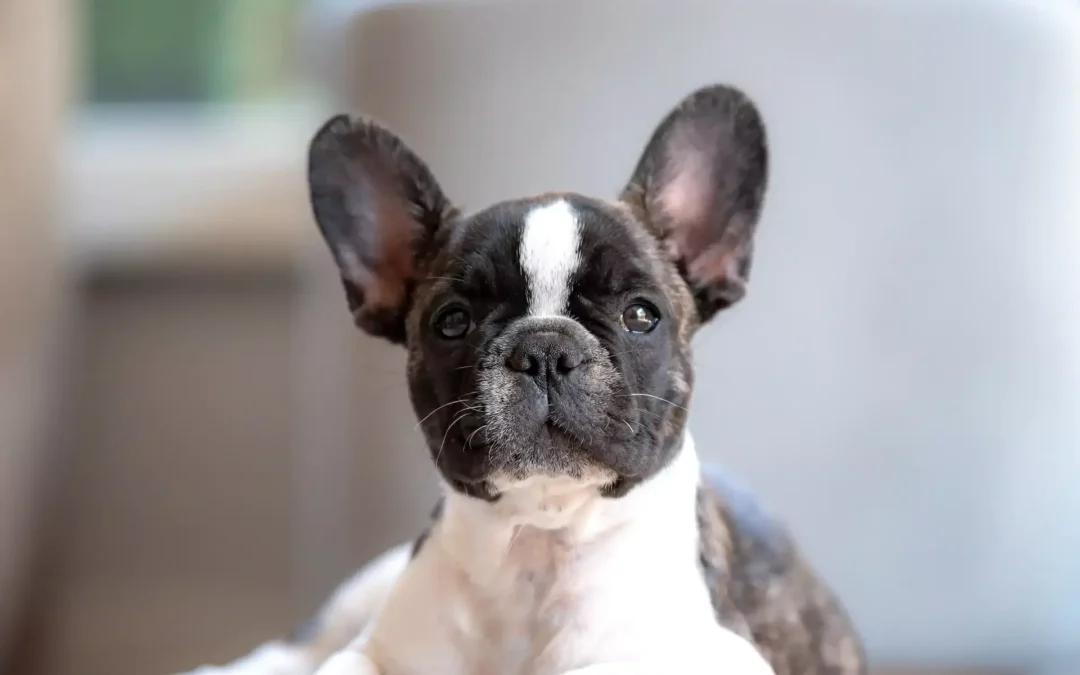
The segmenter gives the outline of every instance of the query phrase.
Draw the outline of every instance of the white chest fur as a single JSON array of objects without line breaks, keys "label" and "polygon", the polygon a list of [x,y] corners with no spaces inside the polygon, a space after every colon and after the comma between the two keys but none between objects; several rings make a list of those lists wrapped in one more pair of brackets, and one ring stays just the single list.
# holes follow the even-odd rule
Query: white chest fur
[{"label": "white chest fur", "polygon": [[602,499],[594,482],[571,482],[564,479],[535,479],[504,487],[503,497],[493,505],[449,494],[441,519],[389,597],[383,611],[357,646],[383,675],[558,675],[570,672],[666,672],[677,663],[679,672],[770,673],[769,667],[749,644],[718,626],[698,564],[698,538],[695,506],[699,469],[692,441],[688,437],[678,458],[660,474],[620,499]]}]

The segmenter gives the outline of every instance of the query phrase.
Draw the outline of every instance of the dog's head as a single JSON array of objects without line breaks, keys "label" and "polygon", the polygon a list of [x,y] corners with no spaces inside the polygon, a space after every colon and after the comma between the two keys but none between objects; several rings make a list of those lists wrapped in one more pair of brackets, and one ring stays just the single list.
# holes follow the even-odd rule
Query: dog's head
[{"label": "dog's head", "polygon": [[359,328],[407,347],[410,396],[436,466],[451,486],[474,497],[497,499],[500,485],[541,475],[596,482],[605,495],[616,498],[663,468],[679,449],[693,385],[690,339],[700,325],[743,297],[750,269],[753,233],[760,214],[767,173],[766,136],[758,110],[741,92],[716,85],[695,92],[676,107],[658,126],[623,192],[613,201],[562,192],[506,201],[463,216],[444,195],[427,165],[394,134],[370,121],[335,116],[315,135],[310,148],[309,181],[315,217],[341,272],[349,307]]}]

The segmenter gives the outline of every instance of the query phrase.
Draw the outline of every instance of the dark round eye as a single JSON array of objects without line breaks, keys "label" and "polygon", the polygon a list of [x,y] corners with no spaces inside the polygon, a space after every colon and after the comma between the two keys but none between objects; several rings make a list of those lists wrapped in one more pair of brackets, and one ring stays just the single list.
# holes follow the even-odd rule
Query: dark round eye
[{"label": "dark round eye", "polygon": [[469,333],[472,327],[472,322],[468,311],[460,307],[452,307],[441,312],[436,318],[434,324],[435,329],[439,336],[444,339],[451,340],[460,339]]},{"label": "dark round eye", "polygon": [[651,306],[644,304],[635,304],[630,306],[624,311],[620,317],[620,325],[627,331],[631,333],[642,334],[648,333],[654,329],[660,320],[658,312]]}]

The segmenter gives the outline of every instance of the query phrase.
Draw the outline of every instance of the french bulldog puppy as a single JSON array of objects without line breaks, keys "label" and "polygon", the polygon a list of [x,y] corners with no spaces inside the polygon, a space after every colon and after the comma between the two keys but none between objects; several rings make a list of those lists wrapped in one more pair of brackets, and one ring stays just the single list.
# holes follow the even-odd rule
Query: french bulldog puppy
[{"label": "french bulldog puppy", "polygon": [[443,193],[427,165],[394,134],[370,120],[336,116],[317,133],[310,147],[309,182],[315,218],[341,273],[349,309],[360,329],[406,347],[410,397],[445,490],[428,531],[416,541],[385,553],[339,589],[302,635],[266,645],[230,665],[195,672],[274,675],[641,675],[695,674],[858,675],[866,672],[861,644],[843,609],[799,554],[784,530],[721,473],[704,476],[686,421],[695,382],[690,341],[700,326],[744,297],[767,178],[766,132],[759,111],[744,94],[728,86],[708,86],[688,96],[658,125],[622,193],[612,201],[567,192],[512,199],[465,216]]}]

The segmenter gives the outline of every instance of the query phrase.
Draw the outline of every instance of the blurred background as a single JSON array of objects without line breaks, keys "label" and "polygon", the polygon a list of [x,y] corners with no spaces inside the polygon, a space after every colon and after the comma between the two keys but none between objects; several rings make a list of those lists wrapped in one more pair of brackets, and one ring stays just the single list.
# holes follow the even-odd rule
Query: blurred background
[{"label": "blurred background", "polygon": [[0,672],[16,675],[146,675],[228,660],[296,626],[345,575],[382,549],[414,534],[426,520],[436,489],[407,404],[401,354],[352,330],[336,278],[307,211],[304,165],[307,139],[331,111],[364,109],[401,132],[466,208],[526,192],[563,188],[614,195],[656,121],[676,100],[703,83],[726,80],[749,91],[771,129],[773,171],[750,300],[698,340],[699,386],[692,423],[702,454],[735,470],[796,533],[807,553],[844,599],[865,636],[877,672],[1080,674],[1080,323],[1076,319],[1080,241],[1080,22],[1074,2],[775,0],[669,3],[644,0],[509,0],[379,3],[356,0],[2,0],[0,18]]}]

